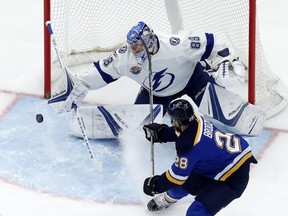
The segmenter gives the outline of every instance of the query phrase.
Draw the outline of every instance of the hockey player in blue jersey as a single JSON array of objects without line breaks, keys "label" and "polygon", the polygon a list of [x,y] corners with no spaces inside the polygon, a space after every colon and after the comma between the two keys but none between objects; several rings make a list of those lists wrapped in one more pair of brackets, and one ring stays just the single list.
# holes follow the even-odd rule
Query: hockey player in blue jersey
[{"label": "hockey player in blue jersey", "polygon": [[258,163],[253,155],[249,144],[239,135],[229,133],[225,133],[215,127],[212,123],[207,121],[200,116],[195,114],[191,105],[188,101],[182,99],[178,99],[169,103],[168,112],[171,118],[172,127],[162,124],[152,123],[143,127],[147,139],[149,140],[153,137],[154,142],[170,142],[175,141],[175,146],[177,155],[175,161],[169,169],[161,175],[157,175],[147,178],[144,182],[143,190],[145,194],[152,196],[156,194],[161,194],[150,201],[147,206],[150,211],[157,211],[167,207],[189,194],[195,195],[195,200],[189,207],[186,214],[188,216],[209,216],[214,215],[229,204],[233,200],[240,197],[248,184],[249,178],[250,163]]},{"label": "hockey player in blue jersey", "polygon": [[[154,32],[145,22],[140,22],[131,28],[127,35],[127,43],[105,58],[100,59],[94,62],[85,73],[77,74],[74,81],[74,87],[62,107],[60,112],[71,110],[73,104],[79,105],[86,96],[89,90],[95,90],[105,86],[117,80],[122,76],[126,76],[139,83],[141,89],[135,101],[135,104],[149,104],[150,100],[149,93],[150,86],[149,82],[148,55],[151,55],[152,75],[152,86],[153,98],[154,104],[163,104],[164,114],[168,105],[172,100],[187,94],[197,106],[201,108],[200,112],[206,114],[224,124],[234,128],[242,134],[257,135],[261,132],[265,118],[264,112],[240,98],[218,86],[233,85],[241,83],[245,81],[246,72],[244,65],[222,40],[212,33],[200,33],[187,30],[182,30],[177,34],[172,34],[161,32]],[[212,76],[204,71],[209,61],[209,67],[214,69],[216,75]],[[148,48],[148,53],[144,48],[143,40]],[[217,99],[219,94],[223,95],[223,99]]]}]

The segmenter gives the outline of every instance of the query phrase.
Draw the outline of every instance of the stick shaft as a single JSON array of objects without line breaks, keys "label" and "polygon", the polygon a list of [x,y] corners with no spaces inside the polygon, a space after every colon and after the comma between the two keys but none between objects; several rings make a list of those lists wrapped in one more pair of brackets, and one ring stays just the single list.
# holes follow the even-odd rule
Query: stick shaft
[{"label": "stick shaft", "polygon": [[[152,67],[151,54],[150,54],[147,46],[145,42],[141,37],[140,39],[141,41],[144,46],[145,52],[146,50],[148,60],[149,78],[149,95],[150,119],[150,123],[152,123],[154,122],[153,107],[153,95],[152,78]],[[153,137],[151,137],[150,144],[150,162],[151,176],[154,176],[155,172],[155,164],[154,147],[154,142]]]},{"label": "stick shaft", "polygon": [[[86,133],[86,128],[85,128],[83,119],[79,114],[77,106],[74,104],[73,103],[73,107],[75,111],[77,119],[82,135],[82,136],[87,148],[90,155],[91,160],[92,159],[97,170],[100,171],[102,170],[102,163],[96,159],[95,155],[94,154],[90,145],[90,143]],[[69,76],[69,75],[63,63],[58,49],[56,40],[54,36],[52,27],[50,21],[47,21],[46,24],[47,28],[48,28],[55,52],[57,56],[59,63],[63,72],[65,76]]]},{"label": "stick shaft", "polygon": [[90,155],[90,158],[93,160],[96,167],[98,171],[101,171],[102,169],[102,163],[96,159],[96,158],[93,152],[88,138],[86,132],[86,130],[83,119],[80,115],[78,109],[76,105],[74,103],[73,107],[75,111],[77,120],[82,134],[83,139]]},{"label": "stick shaft", "polygon": [[62,61],[62,59],[59,52],[55,37],[54,36],[52,28],[51,23],[52,22],[48,21],[47,20],[46,25],[49,31],[50,35],[53,45],[55,52],[57,56],[58,60],[63,72],[66,73],[66,71],[64,65]]}]

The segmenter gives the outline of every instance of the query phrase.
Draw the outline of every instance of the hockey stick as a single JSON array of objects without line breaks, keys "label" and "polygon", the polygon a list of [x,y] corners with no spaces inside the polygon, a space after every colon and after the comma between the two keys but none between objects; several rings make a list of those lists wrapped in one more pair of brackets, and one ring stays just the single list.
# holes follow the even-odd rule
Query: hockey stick
[{"label": "hockey stick", "polygon": [[55,37],[54,36],[52,28],[51,23],[50,21],[46,21],[46,23],[45,23],[48,29],[50,36],[50,37],[52,41],[55,52],[61,68],[64,76],[67,78],[67,88],[65,94],[62,95],[54,99],[53,98],[48,101],[48,104],[51,103],[62,101],[66,100],[68,96],[72,90],[73,88],[73,84],[74,84],[70,76],[70,74],[65,67],[62,61],[62,59],[59,52]]},{"label": "hockey stick", "polygon": [[[83,119],[80,115],[76,104],[72,104],[73,108],[76,114],[77,119],[82,135],[82,136],[87,148],[90,155],[90,157],[93,161],[93,165],[94,164],[97,171],[101,171],[102,169],[102,165],[101,161],[97,160],[93,152],[89,142],[88,138],[86,134],[86,128],[85,128]],[[66,68],[65,68],[60,55],[59,52],[57,45],[56,40],[54,36],[51,24],[51,22],[47,20],[46,25],[49,31],[52,41],[59,63],[64,74],[67,78],[67,82],[69,85],[69,83],[73,85],[73,83],[68,72]],[[67,95],[67,93],[69,94],[71,92],[66,92]]]},{"label": "hockey stick", "polygon": [[[152,69],[151,56],[148,50],[148,48],[144,40],[140,36],[140,39],[142,43],[147,54],[148,61],[149,79],[149,101],[150,107],[149,105],[150,111],[150,123],[153,123],[154,121],[153,108],[153,97],[152,80]],[[152,136],[151,135],[150,146],[150,161],[151,175],[154,176],[155,165],[154,148],[154,141]]]},{"label": "hockey stick", "polygon": [[98,160],[96,158],[94,154],[90,145],[89,140],[86,133],[86,130],[83,119],[80,115],[78,109],[77,105],[75,104],[73,104],[73,108],[75,111],[77,119],[82,135],[82,136],[87,148],[90,155],[90,157],[93,161],[95,168],[96,166],[97,171],[101,171],[102,169],[102,163]]}]

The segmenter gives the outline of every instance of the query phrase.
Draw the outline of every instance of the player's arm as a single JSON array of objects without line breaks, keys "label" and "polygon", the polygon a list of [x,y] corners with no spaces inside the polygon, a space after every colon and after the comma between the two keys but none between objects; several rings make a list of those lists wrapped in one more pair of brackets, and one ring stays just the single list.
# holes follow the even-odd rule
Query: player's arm
[{"label": "player's arm", "polygon": [[78,106],[84,99],[90,90],[95,90],[105,86],[113,82],[121,77],[121,76],[115,68],[114,62],[117,60],[117,55],[112,54],[107,57],[99,60],[90,65],[86,72],[77,75],[73,77],[73,88],[69,95],[61,107],[60,113],[64,111],[69,112],[72,108],[73,103]]},{"label": "player's arm", "polygon": [[183,185],[188,178],[190,173],[194,166],[196,159],[191,158],[189,153],[187,154],[188,153],[185,154],[177,155],[176,159],[171,168],[161,175],[156,175],[145,179],[143,187],[143,190],[145,194],[153,196],[153,195],[164,192],[175,187]]},{"label": "player's arm", "polygon": [[117,62],[118,61],[117,56],[115,51],[114,53],[106,57],[95,62],[90,66],[86,72],[82,74],[78,74],[76,77],[85,85],[91,90],[99,89],[100,88],[115,81],[121,77],[121,76],[116,69],[115,62]]}]

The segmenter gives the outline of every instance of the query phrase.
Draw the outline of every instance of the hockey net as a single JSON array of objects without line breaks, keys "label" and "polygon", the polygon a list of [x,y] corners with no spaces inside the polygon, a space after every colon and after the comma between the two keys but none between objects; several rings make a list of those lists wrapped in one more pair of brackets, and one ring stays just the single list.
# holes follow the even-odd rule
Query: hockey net
[{"label": "hockey net", "polygon": [[[287,92],[286,87],[278,77],[270,69],[265,58],[260,41],[257,25],[256,15],[254,10],[256,6],[255,0],[245,0],[241,1],[237,0],[218,1],[204,0],[149,0],[141,1],[131,0],[127,1],[123,0],[107,0],[103,1],[87,0],[45,0],[45,6],[44,19],[51,21],[60,51],[65,64],[69,66],[82,64],[94,61],[121,46],[125,40],[126,35],[130,28],[139,21],[143,21],[149,24],[156,31],[163,31],[175,33],[182,29],[191,29],[197,31],[214,33],[218,35],[222,38],[233,48],[240,58],[249,68],[249,92],[252,96],[249,97],[250,102],[260,105],[266,112],[268,118],[281,111],[286,105]],[[46,97],[49,96],[51,81],[57,78],[59,67],[52,49],[51,60],[46,53],[45,58],[46,71],[45,92]],[[45,41],[46,50],[50,49],[48,36]],[[249,20],[252,16],[252,26]],[[257,48],[253,51],[253,45]],[[252,78],[255,76],[255,84]],[[255,70],[252,68],[255,63]],[[254,29],[253,22],[256,24]],[[254,51],[257,54],[253,56]]]}]

